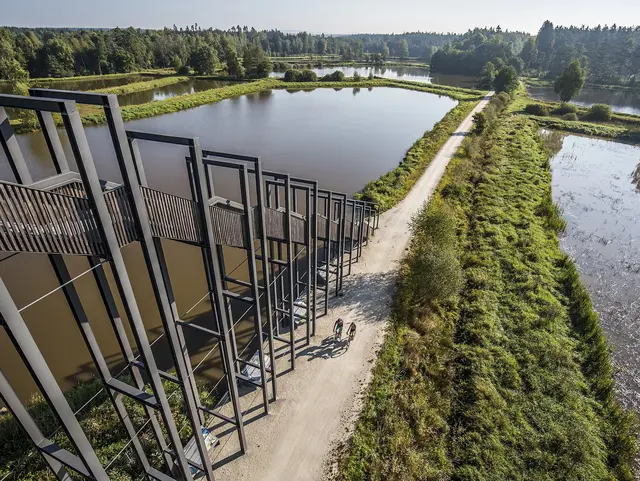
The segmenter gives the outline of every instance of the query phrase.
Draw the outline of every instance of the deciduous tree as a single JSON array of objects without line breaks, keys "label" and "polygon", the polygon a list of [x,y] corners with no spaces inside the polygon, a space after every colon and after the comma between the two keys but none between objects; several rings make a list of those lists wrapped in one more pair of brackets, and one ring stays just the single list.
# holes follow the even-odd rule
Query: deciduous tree
[{"label": "deciduous tree", "polygon": [[556,79],[554,85],[554,91],[559,97],[562,102],[567,102],[580,92],[585,82],[586,73],[577,60],[573,60],[566,68]]}]

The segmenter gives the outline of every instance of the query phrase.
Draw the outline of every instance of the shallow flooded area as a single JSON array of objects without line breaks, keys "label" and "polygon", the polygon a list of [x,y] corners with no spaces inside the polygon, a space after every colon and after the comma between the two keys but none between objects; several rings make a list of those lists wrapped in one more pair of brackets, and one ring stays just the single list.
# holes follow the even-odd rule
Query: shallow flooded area
[{"label": "shallow flooded area", "polygon": [[567,228],[560,241],[562,249],[575,260],[583,281],[586,285],[599,316],[601,324],[612,347],[614,363],[617,369],[617,388],[621,399],[628,408],[640,409],[640,311],[638,307],[640,290],[640,147],[608,141],[553,132],[545,134],[550,145],[556,152],[551,161],[553,175],[552,186],[553,200],[559,204],[567,221]]},{"label": "shallow flooded area", "polygon": [[[602,89],[591,87],[584,87],[582,90],[570,103],[580,106],[589,107],[595,104],[606,104],[611,106],[613,111],[621,113],[640,115],[640,89],[633,90],[629,89]],[[538,99],[550,101],[560,101],[555,93],[552,86],[528,86],[527,91],[531,97]]]},{"label": "shallow flooded area", "polygon": [[162,100],[178,96],[185,95],[222,87],[239,83],[235,81],[200,79],[189,79],[189,80],[166,86],[152,89],[118,96],[120,106],[135,105]]},{"label": "shallow flooded area", "polygon": [[[341,71],[348,77],[352,77],[356,72],[362,77],[368,77],[371,72],[376,77],[445,85],[457,87],[475,88],[477,82],[477,78],[460,75],[431,74],[428,68],[422,67],[403,66],[383,67],[373,67],[361,66],[357,67],[338,66],[334,67],[314,68],[312,70],[320,77],[334,72],[337,70]],[[285,72],[272,72],[271,77],[283,77]]]},{"label": "shallow flooded area", "polygon": [[[175,113],[126,123],[126,128],[182,136],[198,136],[203,148],[262,157],[264,168],[318,181],[322,187],[351,194],[360,190],[365,183],[396,167],[410,146],[457,104],[451,99],[431,94],[392,88],[358,89],[348,88],[290,92],[285,90],[265,91]],[[95,369],[62,292],[58,292],[23,311],[24,318],[61,386],[66,390],[94,375]],[[201,319],[200,325],[211,324],[211,307],[206,300],[190,310],[207,292],[200,248],[164,240],[163,244],[180,314],[183,320]],[[0,256],[0,274],[19,307],[25,306],[59,285],[46,255],[22,254],[11,257],[4,254]],[[190,198],[184,148],[141,142],[140,146],[149,187]],[[90,272],[75,284],[104,354],[115,372],[121,362],[119,348],[94,280]],[[150,341],[156,340],[163,331],[139,245],[135,242],[122,249]],[[85,128],[100,179],[121,182],[106,125]],[[186,332],[193,367],[206,359],[198,370],[198,377],[215,384],[219,377],[219,354],[206,336]],[[42,133],[18,135],[18,141],[35,181],[53,175],[54,171]],[[4,332],[0,329],[0,357],[12,384],[25,400],[36,389]],[[226,272],[240,279],[248,279],[245,250],[225,248]],[[238,175],[230,172],[214,177],[215,193],[238,201]],[[240,350],[250,346],[254,336],[252,318],[248,316],[235,327]],[[171,368],[169,348],[163,338],[152,347],[162,369]],[[72,276],[85,272],[90,266],[84,257],[64,256]],[[0,150],[0,178],[14,180],[4,154]],[[72,157],[63,135],[68,159]],[[245,305],[232,308],[246,310]]]}]

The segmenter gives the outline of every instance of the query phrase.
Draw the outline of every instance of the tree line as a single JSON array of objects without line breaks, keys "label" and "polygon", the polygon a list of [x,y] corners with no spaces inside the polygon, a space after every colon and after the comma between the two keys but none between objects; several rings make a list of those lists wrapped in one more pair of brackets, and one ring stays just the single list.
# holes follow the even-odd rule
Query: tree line
[{"label": "tree line", "polygon": [[476,29],[469,32],[435,52],[431,60],[431,69],[436,72],[490,77],[492,66],[498,69],[505,65],[512,65],[519,74],[524,73],[531,76],[554,79],[564,71],[574,61],[578,61],[581,67],[585,69],[587,80],[594,83],[611,84],[633,84],[640,81],[640,27],[597,26],[592,28],[586,27],[555,27],[551,21],[545,21],[536,36],[515,32],[505,34],[498,29],[491,31]]},{"label": "tree line", "polygon": [[206,74],[225,67],[232,76],[262,77],[269,69],[268,57],[335,55],[346,61],[364,61],[382,64],[390,58],[418,58],[430,63],[434,72],[482,76],[489,61],[497,70],[508,64],[518,72],[541,77],[555,78],[575,59],[587,70],[587,79],[592,82],[611,83],[635,83],[640,72],[640,27],[556,27],[547,20],[535,37],[523,32],[504,31],[500,28],[476,28],[463,34],[423,32],[409,32],[401,34],[364,34],[337,36],[315,35],[305,32],[293,33],[236,26],[227,30],[203,29],[196,24],[183,28],[173,27],[159,30],[125,29],[106,29],[0,28],[0,77],[9,80],[27,77],[62,77],[80,75],[122,73],[155,68],[172,68]]}]

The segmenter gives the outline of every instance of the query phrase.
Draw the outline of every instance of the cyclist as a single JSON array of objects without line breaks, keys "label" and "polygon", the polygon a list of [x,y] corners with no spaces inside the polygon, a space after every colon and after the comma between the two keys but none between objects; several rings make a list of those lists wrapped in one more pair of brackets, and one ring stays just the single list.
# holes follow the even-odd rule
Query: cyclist
[{"label": "cyclist", "polygon": [[342,318],[338,318],[334,325],[334,336],[336,341],[340,340],[341,339],[344,322]]},{"label": "cyclist", "polygon": [[355,322],[352,322],[349,327],[348,334],[348,338],[349,344],[355,338],[356,332],[356,326]]}]

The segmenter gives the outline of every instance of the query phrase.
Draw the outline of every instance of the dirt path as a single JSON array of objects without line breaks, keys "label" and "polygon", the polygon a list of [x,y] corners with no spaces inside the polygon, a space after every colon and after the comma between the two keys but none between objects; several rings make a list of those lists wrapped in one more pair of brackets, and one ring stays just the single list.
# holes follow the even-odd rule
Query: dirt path
[{"label": "dirt path", "polygon": [[[380,228],[349,276],[344,279],[344,298],[331,298],[329,315],[319,319],[317,333],[311,344],[299,351],[295,370],[279,377],[277,401],[271,405],[271,414],[262,417],[261,408],[252,413],[251,406],[259,402],[260,392],[243,397],[243,410],[248,413],[245,417],[248,442],[248,454],[228,462],[221,461],[238,450],[236,437],[222,438],[223,449],[219,450],[216,461],[222,465],[216,471],[216,477],[221,480],[274,481],[297,481],[326,479],[332,461],[330,457],[331,449],[347,438],[357,418],[361,396],[368,383],[376,353],[383,339],[391,300],[396,269],[410,238],[408,224],[412,216],[434,192],[450,160],[460,146],[466,132],[472,128],[472,114],[486,107],[487,96],[462,123],[436,156],[424,174],[404,200],[397,206],[383,214],[380,219]],[[329,340],[334,321],[341,316],[347,325],[354,320],[358,325],[357,337],[348,349],[343,345],[338,346]],[[287,369],[288,363],[287,356],[282,356],[277,372]]]}]

